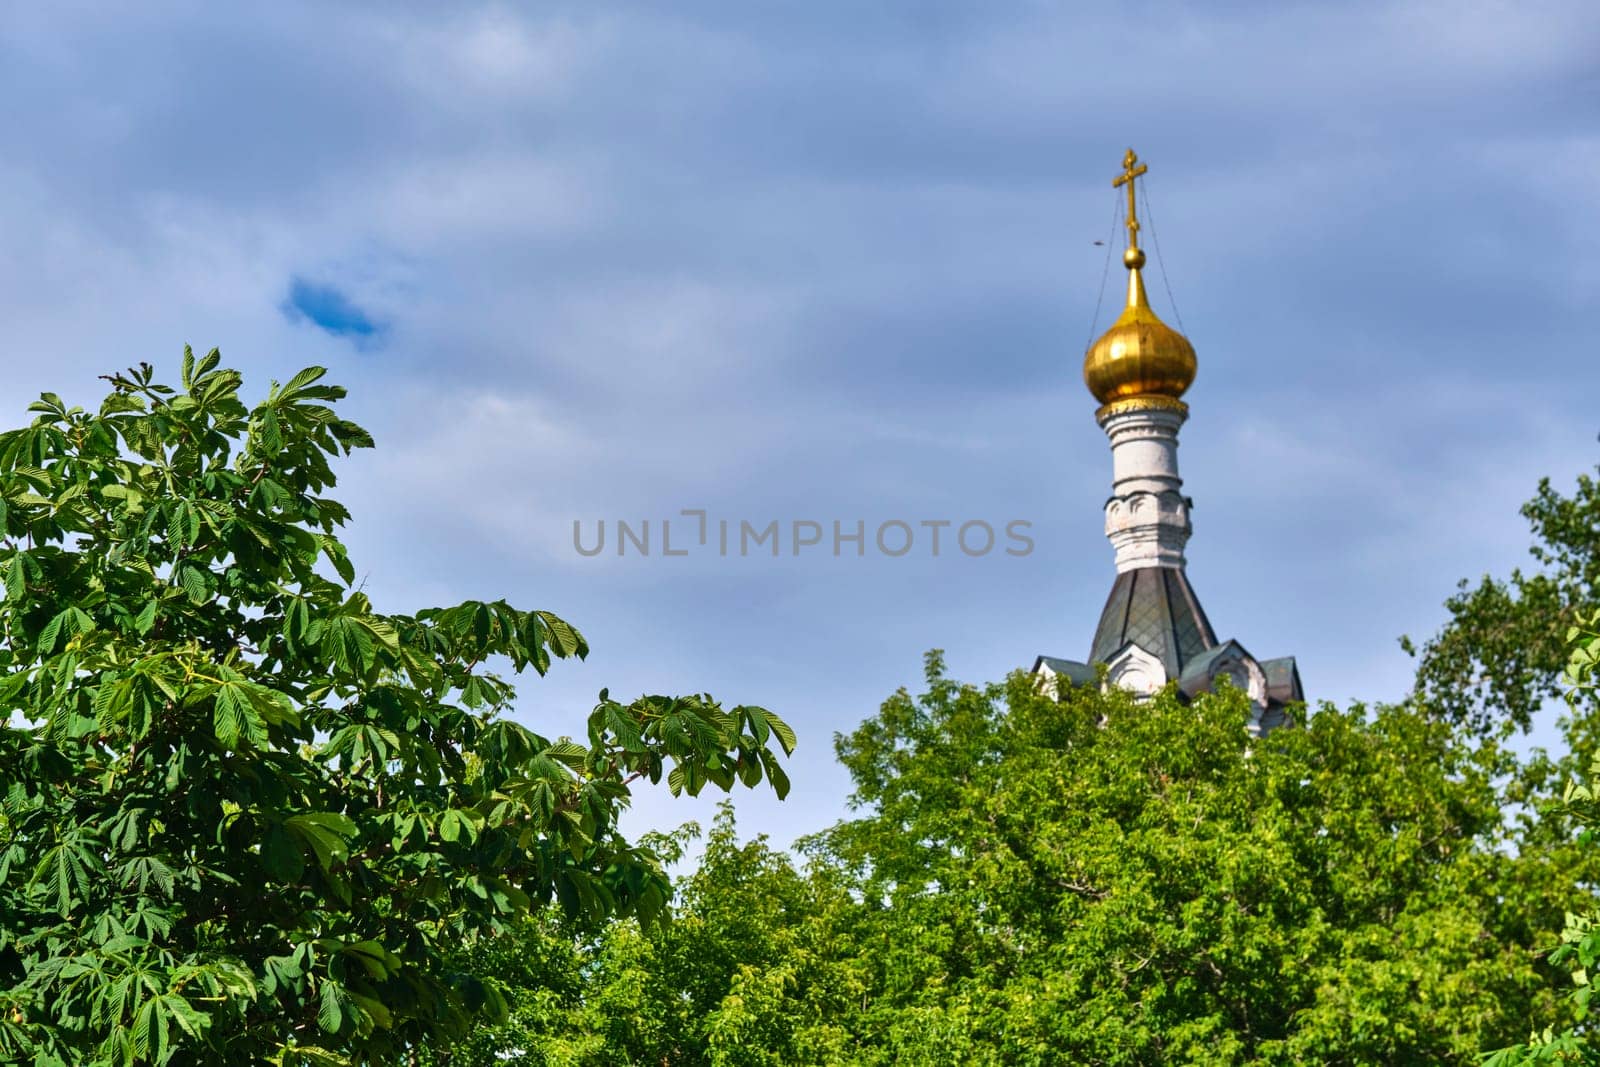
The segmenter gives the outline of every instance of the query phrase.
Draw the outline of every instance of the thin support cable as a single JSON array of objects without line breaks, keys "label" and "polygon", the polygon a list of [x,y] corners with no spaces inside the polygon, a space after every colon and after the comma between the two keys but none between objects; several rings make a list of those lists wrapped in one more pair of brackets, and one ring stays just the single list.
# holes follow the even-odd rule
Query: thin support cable
[{"label": "thin support cable", "polygon": [[1114,197],[1114,208],[1110,231],[1106,245],[1106,257],[1094,315],[1085,345],[1085,352],[1093,344],[1103,303],[1104,292],[1109,272],[1109,267],[1117,229],[1122,213],[1120,197]]},{"label": "thin support cable", "polygon": [[1159,232],[1154,221],[1149,190],[1149,180],[1146,176],[1143,188],[1145,208],[1163,282],[1169,301],[1181,332],[1187,334],[1187,330],[1183,323],[1182,317],[1172,293],[1167,273],[1165,269],[1159,241]]}]

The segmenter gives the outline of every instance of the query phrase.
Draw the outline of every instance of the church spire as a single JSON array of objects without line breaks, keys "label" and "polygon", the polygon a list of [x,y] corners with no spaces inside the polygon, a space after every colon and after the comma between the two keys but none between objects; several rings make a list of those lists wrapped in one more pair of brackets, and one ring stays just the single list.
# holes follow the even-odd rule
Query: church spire
[{"label": "church spire", "polygon": [[1194,379],[1198,363],[1189,340],[1160,320],[1151,308],[1141,274],[1147,258],[1139,245],[1137,180],[1149,170],[1130,148],[1112,187],[1125,190],[1127,238],[1123,261],[1129,273],[1126,305],[1115,323],[1085,352],[1083,380],[1100,404],[1095,418],[1110,442],[1113,465],[1112,491],[1105,504],[1105,533],[1114,548],[1117,574],[1099,622],[1087,662],[1040,656],[1033,674],[1058,693],[1060,684],[1095,684],[1102,664],[1105,682],[1148,695],[1173,682],[1185,698],[1211,689],[1224,677],[1248,694],[1253,707],[1248,727],[1255,734],[1285,722],[1285,706],[1304,698],[1293,657],[1258,662],[1236,641],[1219,642],[1186,575],[1185,548],[1191,533],[1191,500],[1183,494],[1178,469],[1178,436],[1189,410],[1182,397]]},{"label": "church spire", "polygon": [[1112,186],[1127,191],[1127,246],[1122,259],[1129,272],[1128,302],[1117,320],[1086,352],[1084,368],[1085,383],[1102,405],[1095,417],[1111,441],[1114,468],[1113,495],[1106,505],[1106,532],[1115,549],[1119,574],[1147,567],[1184,568],[1183,550],[1190,533],[1189,500],[1182,494],[1177,462],[1178,431],[1188,414],[1181,397],[1193,380],[1197,366],[1194,350],[1188,339],[1162,322],[1150,307],[1141,274],[1147,258],[1139,245],[1137,180],[1149,170],[1130,147]]},{"label": "church spire", "polygon": [[1107,663],[1117,684],[1148,691],[1181,676],[1186,666],[1218,642],[1186,575],[1185,548],[1191,533],[1191,500],[1184,495],[1178,469],[1178,435],[1189,409],[1180,398],[1196,376],[1196,356],[1188,339],[1165,324],[1151,309],[1141,273],[1147,259],[1139,244],[1137,180],[1149,170],[1130,147],[1112,186],[1126,191],[1127,246],[1122,260],[1129,273],[1127,302],[1118,319],[1085,353],[1084,381],[1101,405],[1095,417],[1110,441],[1113,464],[1112,494],[1105,504],[1105,532],[1114,549],[1117,577],[1096,631],[1090,660]]}]

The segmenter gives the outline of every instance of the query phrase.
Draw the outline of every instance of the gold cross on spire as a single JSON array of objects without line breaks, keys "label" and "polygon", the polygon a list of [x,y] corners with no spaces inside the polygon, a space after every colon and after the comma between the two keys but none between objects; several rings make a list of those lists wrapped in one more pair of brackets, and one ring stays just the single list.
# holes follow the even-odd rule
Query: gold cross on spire
[{"label": "gold cross on spire", "polygon": [[1127,186],[1128,207],[1126,224],[1129,232],[1128,249],[1130,253],[1138,250],[1137,234],[1140,228],[1136,214],[1136,203],[1134,181],[1137,177],[1144,175],[1148,169],[1146,165],[1138,163],[1138,158],[1133,149],[1129,148],[1124,157],[1124,172],[1113,179],[1113,188]]}]

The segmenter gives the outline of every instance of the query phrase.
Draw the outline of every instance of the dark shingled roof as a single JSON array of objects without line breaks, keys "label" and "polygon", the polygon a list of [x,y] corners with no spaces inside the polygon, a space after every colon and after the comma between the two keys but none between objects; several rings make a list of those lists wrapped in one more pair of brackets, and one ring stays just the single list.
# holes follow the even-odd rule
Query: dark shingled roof
[{"label": "dark shingled roof", "polygon": [[1180,690],[1185,696],[1191,698],[1208,687],[1210,670],[1215,662],[1226,652],[1232,649],[1246,657],[1250,655],[1236,640],[1231,639],[1208,649],[1191,659],[1185,666],[1183,673],[1178,680]]},{"label": "dark shingled roof", "polygon": [[1097,680],[1097,671],[1093,666],[1078,661],[1040,655],[1036,660],[1031,673],[1037,675],[1042,666],[1048,666],[1055,675],[1067,678],[1070,684],[1077,685],[1091,684]]},{"label": "dark shingled roof", "polygon": [[1162,661],[1169,678],[1179,678],[1190,661],[1219,643],[1182,569],[1149,566],[1119,573],[1106,603],[1092,644],[1090,663],[1107,662],[1128,643],[1133,642]]},{"label": "dark shingled roof", "polygon": [[[1046,665],[1058,677],[1064,677],[1073,685],[1093,684],[1097,679],[1096,664],[1108,663],[1132,643],[1161,660],[1168,678],[1177,681],[1180,693],[1187,699],[1208,688],[1216,661],[1231,649],[1246,658],[1254,659],[1237,641],[1219,642],[1183,570],[1175,568],[1147,566],[1118,574],[1097,627],[1088,663],[1045,656],[1037,657],[1032,671],[1036,676]],[[1256,661],[1265,676],[1267,708],[1262,719],[1263,731],[1285,722],[1283,706],[1306,699],[1294,656]]]},{"label": "dark shingled roof", "polygon": [[1303,687],[1299,676],[1295,657],[1289,656],[1259,661],[1266,678],[1269,698],[1274,703],[1283,704],[1304,700]]}]

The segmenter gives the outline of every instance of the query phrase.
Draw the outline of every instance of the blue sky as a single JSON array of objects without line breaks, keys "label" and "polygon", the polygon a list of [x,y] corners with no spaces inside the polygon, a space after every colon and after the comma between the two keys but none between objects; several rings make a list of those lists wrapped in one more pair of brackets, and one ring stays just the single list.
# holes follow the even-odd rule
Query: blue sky
[{"label": "blue sky", "polygon": [[291,322],[309,322],[332,336],[372,342],[380,331],[380,326],[336,285],[320,283],[297,277],[291,280],[288,295],[281,309]]},{"label": "blue sky", "polygon": [[[1114,573],[1100,515],[1111,465],[1080,378],[1114,202],[1109,182],[1130,143],[1147,162],[1164,266],[1201,364],[1180,459],[1195,508],[1189,574],[1217,629],[1262,656],[1297,654],[1309,693],[1338,702],[1399,696],[1410,676],[1396,637],[1432,633],[1456,580],[1529,562],[1519,506],[1545,474],[1565,488],[1600,455],[1594,296],[1600,277],[1600,17],[1587,1],[1298,4],[453,4],[21,5],[1,25],[0,323],[13,423],[41,388],[92,401],[98,374],[145,359],[175,370],[182,345],[217,346],[257,384],[325,363],[380,444],[343,468],[352,552],[378,605],[395,611],[487,595],[560,612],[586,631],[595,654],[524,685],[518,715],[547,732],[578,731],[596,692],[702,691],[774,708],[801,732],[790,801],[740,794],[741,826],[786,841],[842,815],[848,785],[830,746],[897,687],[919,683],[923,651],[943,647],[958,677],[991,680],[1043,653],[1082,657]],[[1030,521],[1032,554],[622,558],[574,553],[571,523],[671,518],[687,507],[737,521]],[[670,800],[641,794],[630,827],[707,818],[711,805]]]}]

